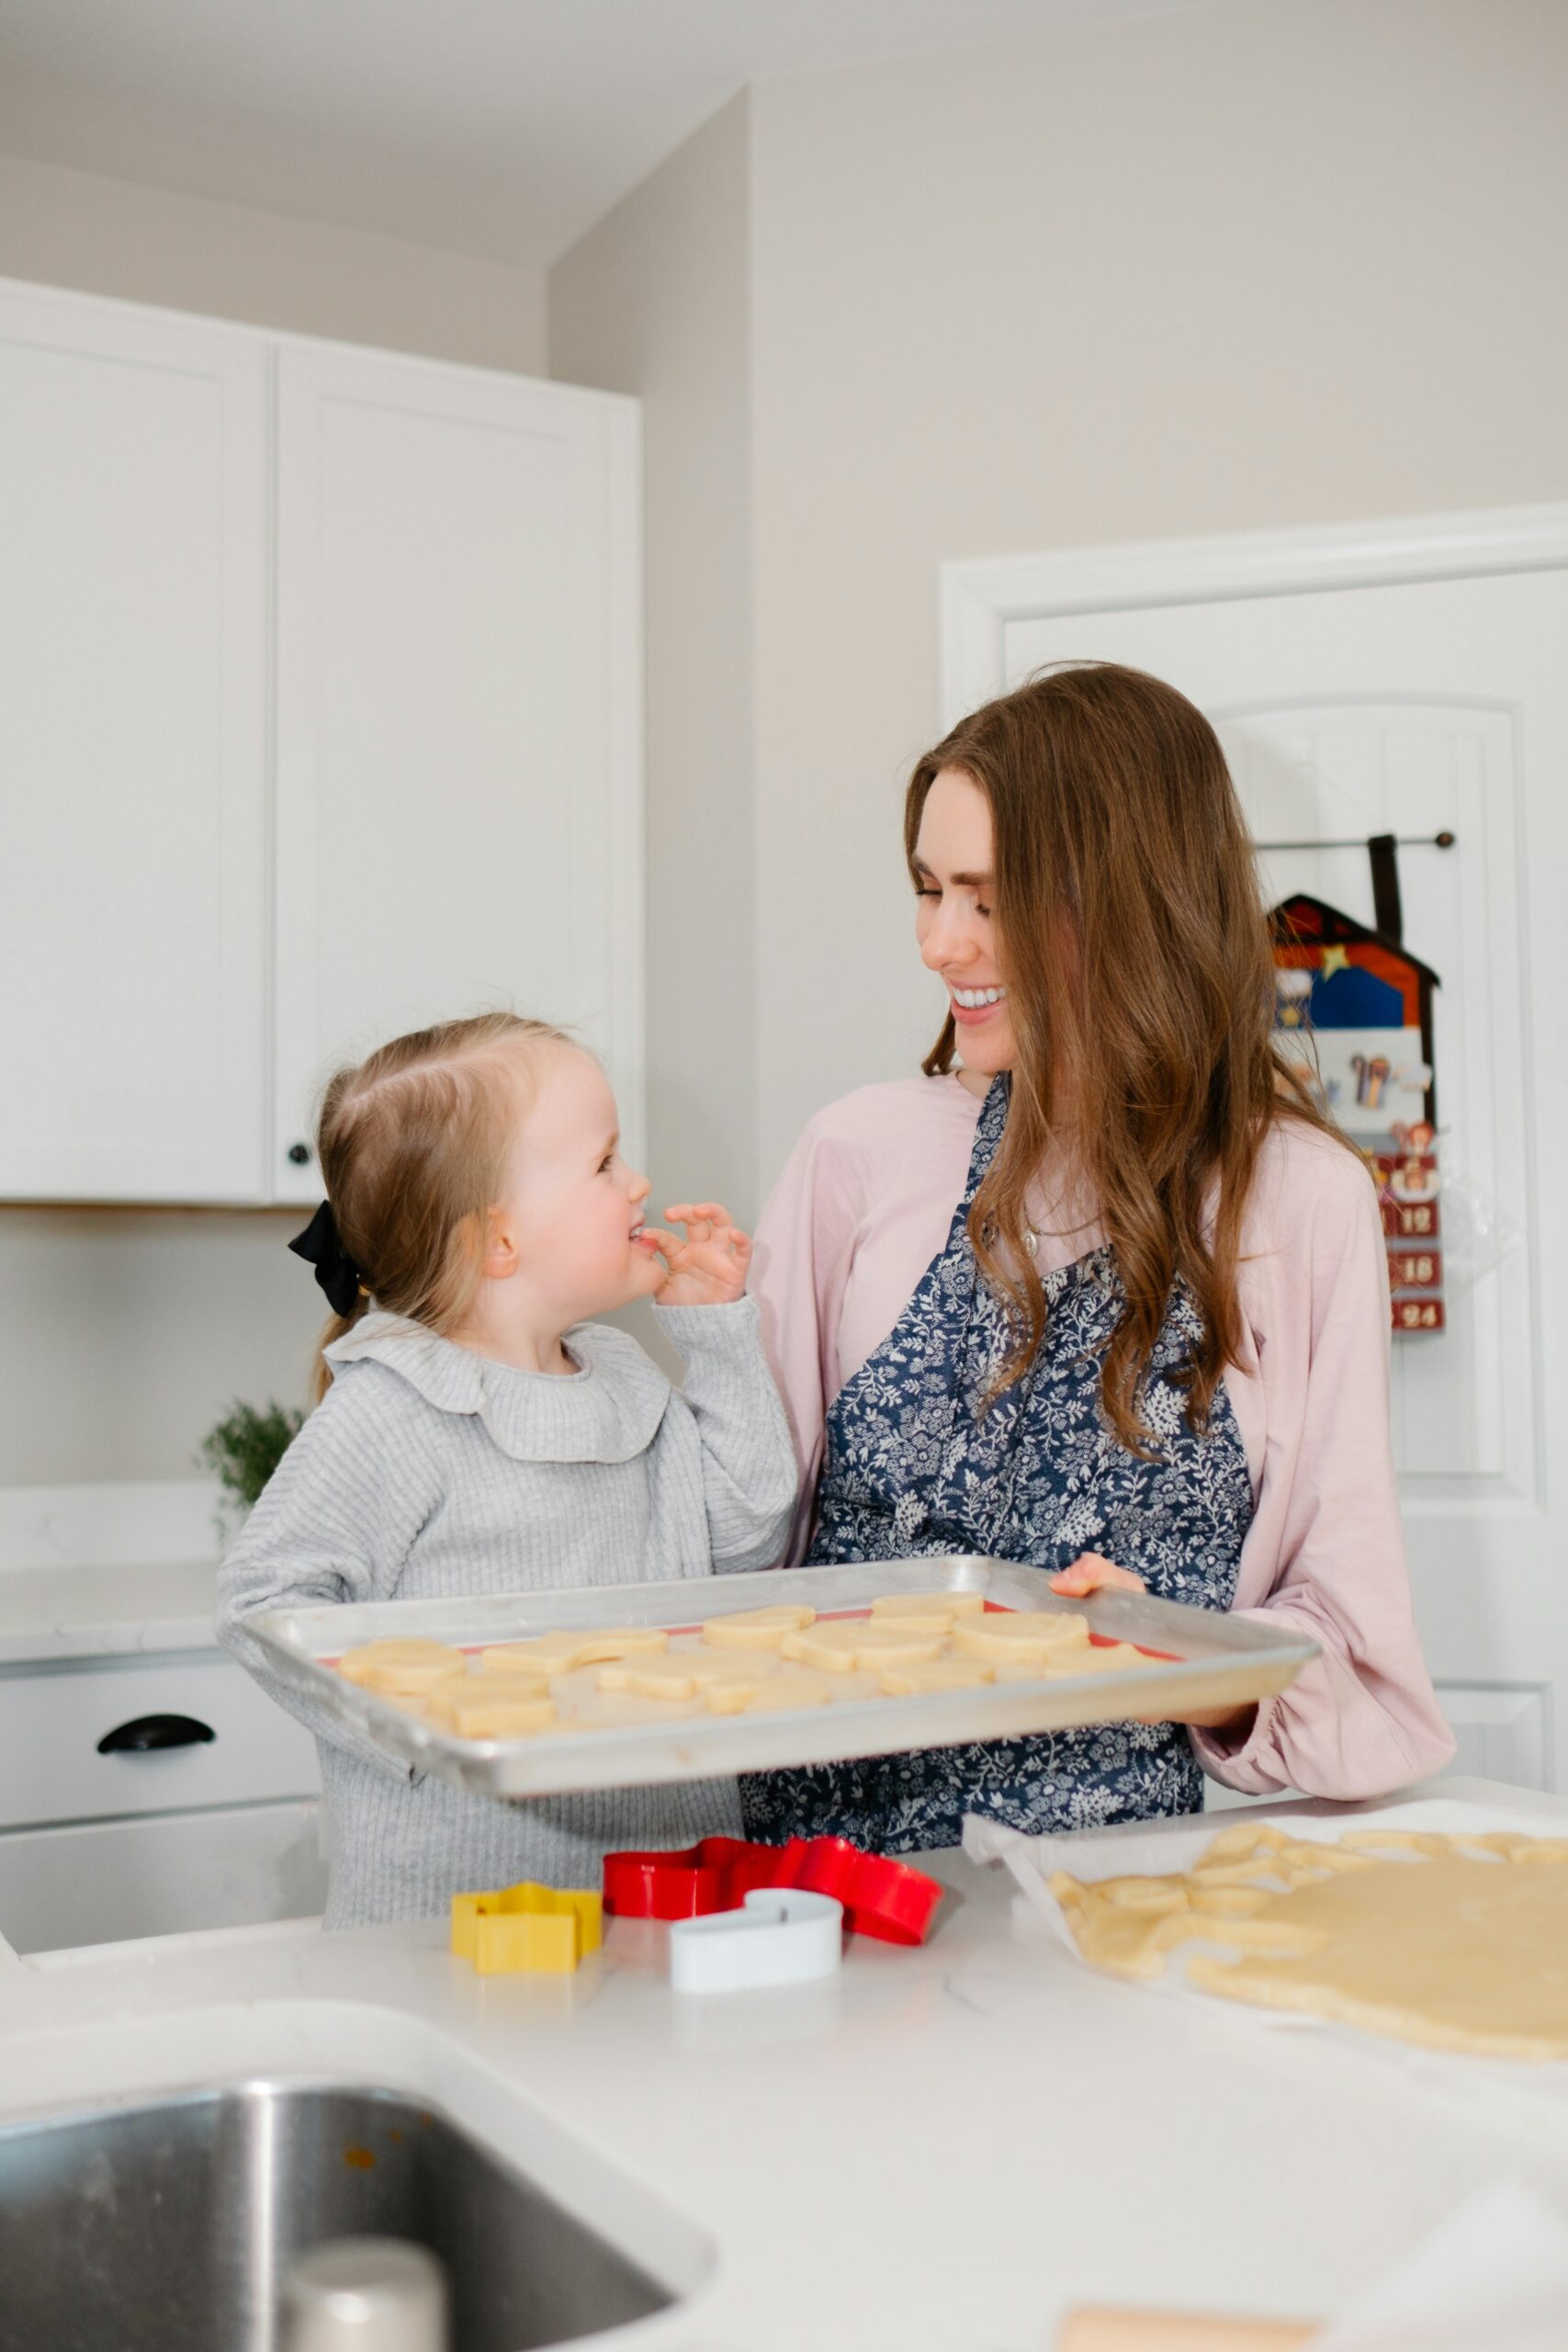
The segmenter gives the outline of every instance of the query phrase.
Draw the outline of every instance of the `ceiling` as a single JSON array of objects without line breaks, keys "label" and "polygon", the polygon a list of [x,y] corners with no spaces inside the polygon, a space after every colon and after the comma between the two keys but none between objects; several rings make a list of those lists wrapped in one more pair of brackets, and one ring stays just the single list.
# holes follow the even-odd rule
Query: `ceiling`
[{"label": "ceiling", "polygon": [[1196,0],[0,0],[0,153],[409,239],[525,267],[548,265],[738,89],[760,77],[1027,39],[1066,27],[1158,14]]}]

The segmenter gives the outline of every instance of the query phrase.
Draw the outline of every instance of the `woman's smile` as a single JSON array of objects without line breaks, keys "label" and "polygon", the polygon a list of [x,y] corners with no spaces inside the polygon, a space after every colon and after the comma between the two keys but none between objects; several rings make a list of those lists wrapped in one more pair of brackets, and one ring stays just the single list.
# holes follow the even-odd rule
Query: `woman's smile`
[{"label": "woman's smile", "polygon": [[993,985],[978,988],[962,988],[949,980],[948,987],[954,1021],[965,1026],[978,1025],[996,1016],[998,1007],[1006,1002],[1007,991],[1003,987]]}]

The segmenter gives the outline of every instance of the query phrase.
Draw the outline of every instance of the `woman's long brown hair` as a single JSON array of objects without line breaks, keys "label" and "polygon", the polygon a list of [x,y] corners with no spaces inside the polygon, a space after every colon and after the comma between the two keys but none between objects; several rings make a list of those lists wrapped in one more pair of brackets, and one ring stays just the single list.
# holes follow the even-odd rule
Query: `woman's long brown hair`
[{"label": "woman's long brown hair", "polygon": [[[1055,1105],[1070,1104],[1070,1163],[1097,1204],[1127,1302],[1100,1367],[1102,1408],[1121,1442],[1145,1458],[1155,1450],[1140,1408],[1152,1355],[1179,1279],[1190,1291],[1204,1325],[1186,1382],[1189,1423],[1203,1428],[1226,1364],[1237,1362],[1242,1339],[1236,1275],[1242,1224],[1262,1144],[1273,1121],[1287,1119],[1335,1133],[1307,1098],[1273,1042],[1273,957],[1251,842],[1217,737],[1201,713],[1175,689],[1136,670],[1099,662],[1054,669],[976,711],[917,763],[907,792],[905,834],[911,872],[925,797],[941,771],[960,771],[987,796],[994,833],[993,909],[1017,1051],[1005,1136],[973,1204],[967,1230],[985,1277],[1013,1309],[1020,1341],[1001,1377],[1004,1388],[1025,1374],[1045,1332],[1044,1290],[1027,1250],[1026,1193],[1059,1153]],[[951,1014],[924,1067],[929,1075],[953,1069],[956,1035]]]}]

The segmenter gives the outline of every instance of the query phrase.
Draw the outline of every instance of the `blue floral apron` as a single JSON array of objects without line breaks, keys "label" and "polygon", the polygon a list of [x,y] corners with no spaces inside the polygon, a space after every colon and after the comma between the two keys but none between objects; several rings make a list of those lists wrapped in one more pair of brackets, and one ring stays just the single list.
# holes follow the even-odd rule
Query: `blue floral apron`
[{"label": "blue floral apron", "polygon": [[[1124,1301],[1111,1250],[1104,1246],[1046,1277],[1047,1332],[1030,1371],[983,1412],[982,1402],[1013,1340],[1003,1305],[980,1276],[966,1228],[970,1206],[1004,1132],[1010,1083],[996,1080],[984,1102],[964,1192],[947,1239],[890,1335],[840,1392],[829,1409],[812,1562],[835,1563],[975,1552],[1057,1571],[1090,1549],[1139,1574],[1158,1597],[1223,1611],[1230,1607],[1254,1501],[1245,1452],[1229,1396],[1222,1384],[1201,1435],[1189,1428],[1176,1375],[1188,1363],[1203,1327],[1189,1293],[1179,1283],[1154,1351],[1143,1408],[1159,1456],[1145,1462],[1124,1447],[1102,1417],[1100,1366]],[[886,1853],[956,1844],[966,1811],[1036,1834],[1201,1810],[1203,1778],[1182,1726],[1123,1723],[754,1776],[742,1784],[749,1832],[761,1837],[837,1834]]]}]

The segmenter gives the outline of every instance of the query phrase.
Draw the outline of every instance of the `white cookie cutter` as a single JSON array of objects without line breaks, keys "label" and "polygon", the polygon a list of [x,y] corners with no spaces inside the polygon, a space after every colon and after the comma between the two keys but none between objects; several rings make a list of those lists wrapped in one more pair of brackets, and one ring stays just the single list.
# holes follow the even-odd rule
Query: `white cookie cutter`
[{"label": "white cookie cutter", "polygon": [[763,1889],[750,1891],[740,1908],[671,1922],[670,1932],[671,1984],[684,1992],[712,1992],[774,1986],[824,1977],[837,1971],[841,1962],[843,1906],[836,1898],[796,1888]]}]

